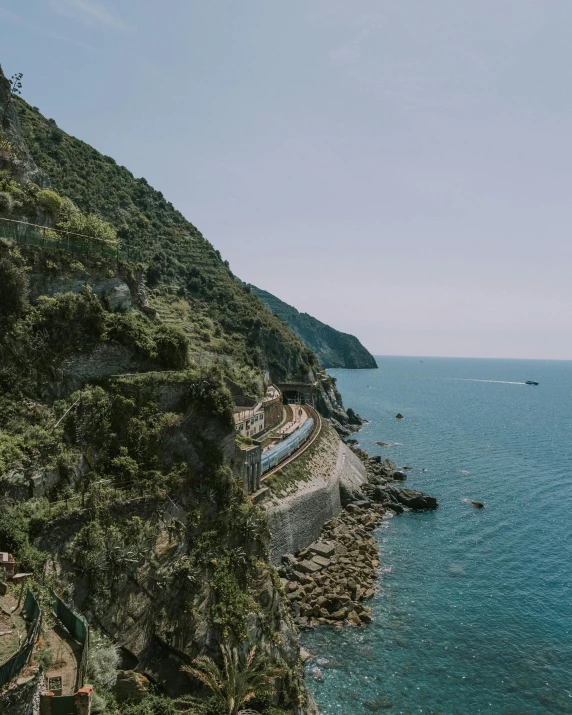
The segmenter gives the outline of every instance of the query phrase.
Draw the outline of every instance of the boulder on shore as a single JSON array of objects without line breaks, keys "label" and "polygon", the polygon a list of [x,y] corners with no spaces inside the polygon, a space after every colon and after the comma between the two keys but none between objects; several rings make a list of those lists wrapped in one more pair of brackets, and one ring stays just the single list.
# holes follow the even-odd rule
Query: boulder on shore
[{"label": "boulder on shore", "polygon": [[400,470],[394,470],[391,474],[391,479],[398,481],[402,481],[406,479],[407,476],[405,472]]}]

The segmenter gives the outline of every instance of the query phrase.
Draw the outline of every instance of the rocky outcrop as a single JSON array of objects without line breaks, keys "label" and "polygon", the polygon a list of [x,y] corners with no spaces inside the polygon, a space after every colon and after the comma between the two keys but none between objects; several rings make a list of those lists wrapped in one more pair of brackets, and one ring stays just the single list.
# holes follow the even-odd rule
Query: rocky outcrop
[{"label": "rocky outcrop", "polygon": [[150,690],[150,682],[148,678],[142,674],[131,670],[119,670],[117,674],[117,680],[113,690],[114,695],[119,703],[128,702],[138,703],[143,699]]}]

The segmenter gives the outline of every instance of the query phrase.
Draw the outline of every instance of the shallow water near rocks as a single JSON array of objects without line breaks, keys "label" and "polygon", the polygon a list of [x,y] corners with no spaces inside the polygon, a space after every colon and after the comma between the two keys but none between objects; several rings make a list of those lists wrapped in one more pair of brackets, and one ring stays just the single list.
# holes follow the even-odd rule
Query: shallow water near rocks
[{"label": "shallow water near rocks", "polygon": [[[324,715],[386,713],[535,715],[572,712],[572,362],[380,357],[378,371],[331,370],[346,403],[371,421],[356,435],[363,449],[411,467],[405,485],[437,496],[441,508],[429,513],[409,513],[384,521],[377,532],[382,564],[379,592],[370,603],[375,619],[366,629],[320,629],[303,635],[302,643],[316,658],[307,665],[307,682]],[[309,671],[318,666],[324,682],[314,680]],[[485,509],[475,509],[465,498],[485,503]],[[523,385],[526,380],[538,380],[539,386]],[[390,447],[377,446],[376,441],[391,443]],[[399,411],[405,419],[394,419]]]}]

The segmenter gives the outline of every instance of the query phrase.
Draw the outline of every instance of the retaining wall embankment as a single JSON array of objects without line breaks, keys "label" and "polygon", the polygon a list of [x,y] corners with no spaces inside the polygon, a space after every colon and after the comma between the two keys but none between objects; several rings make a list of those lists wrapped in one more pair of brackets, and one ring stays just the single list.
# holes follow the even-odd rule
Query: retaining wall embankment
[{"label": "retaining wall embankment", "polygon": [[265,505],[267,512],[271,535],[270,550],[272,563],[279,563],[282,556],[287,553],[294,553],[308,546],[318,538],[325,522],[341,512],[340,491],[340,483],[351,491],[367,481],[367,476],[363,465],[354,454],[337,436],[329,441],[327,454],[322,456],[320,465],[309,467],[312,476],[306,481],[299,482],[296,490],[287,496],[280,498],[275,497]]}]

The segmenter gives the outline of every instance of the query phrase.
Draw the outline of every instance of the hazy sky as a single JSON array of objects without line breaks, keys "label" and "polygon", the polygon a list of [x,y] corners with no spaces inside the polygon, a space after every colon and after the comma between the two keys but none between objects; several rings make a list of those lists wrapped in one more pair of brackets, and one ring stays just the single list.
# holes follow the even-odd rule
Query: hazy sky
[{"label": "hazy sky", "polygon": [[572,41],[572,2],[566,0],[165,0],[0,0],[0,61],[6,74],[24,72],[24,97],[65,130],[85,140],[161,190],[221,252],[237,275],[340,329],[353,333],[375,354],[401,354],[572,359],[571,307],[572,225]]}]

